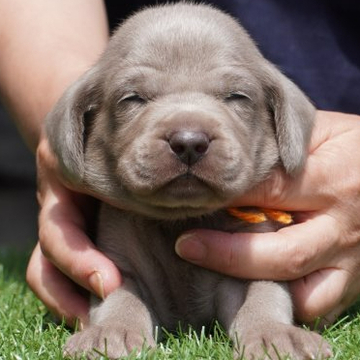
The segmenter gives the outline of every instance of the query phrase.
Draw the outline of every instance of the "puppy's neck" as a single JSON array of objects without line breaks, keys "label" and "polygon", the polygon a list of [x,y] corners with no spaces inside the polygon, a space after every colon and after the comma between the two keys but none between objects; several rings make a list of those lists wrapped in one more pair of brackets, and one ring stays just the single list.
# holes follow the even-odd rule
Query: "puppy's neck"
[{"label": "puppy's neck", "polygon": [[239,208],[230,208],[219,210],[211,214],[179,220],[154,220],[160,228],[163,234],[175,240],[183,233],[195,229],[207,229],[230,232],[230,233],[239,232],[265,232],[276,231],[281,228],[292,224],[293,221],[291,213],[271,209],[248,207],[241,207]]}]

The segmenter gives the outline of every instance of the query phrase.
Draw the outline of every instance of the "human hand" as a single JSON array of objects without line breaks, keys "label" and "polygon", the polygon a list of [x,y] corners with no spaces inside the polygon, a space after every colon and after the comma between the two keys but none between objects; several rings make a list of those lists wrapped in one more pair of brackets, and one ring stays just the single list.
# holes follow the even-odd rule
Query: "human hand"
[{"label": "human hand", "polygon": [[312,323],[317,317],[322,317],[325,322],[333,322],[339,314],[355,301],[360,292],[360,157],[358,152],[360,135],[360,116],[330,112],[318,111],[308,158],[303,172],[293,180],[277,168],[269,179],[244,196],[234,202],[235,207],[248,205],[294,211],[296,224],[282,229],[275,233],[257,234],[231,234],[207,230],[198,230],[187,233],[178,239],[176,250],[181,257],[197,265],[234,276],[252,279],[289,280],[292,293],[297,319],[302,322]]},{"label": "human hand", "polygon": [[32,254],[27,271],[27,281],[30,287],[51,311],[60,318],[64,317],[66,321],[70,326],[74,325],[77,319],[80,321],[80,326],[86,323],[89,309],[88,293],[85,289],[96,294],[99,298],[104,298],[121,284],[121,277],[115,265],[96,249],[86,233],[89,224],[94,218],[95,211],[94,200],[87,196],[69,190],[69,186],[74,186],[62,179],[56,160],[49,148],[47,140],[43,137],[37,151],[38,181],[38,199],[40,207],[39,222],[39,241]]},{"label": "human hand", "polygon": [[23,0],[0,0],[0,11],[2,18],[0,25],[0,93],[2,102],[6,105],[26,143],[33,152],[37,151],[39,178],[40,226],[40,240],[32,255],[27,274],[29,285],[44,303],[57,315],[64,315],[69,324],[73,323],[75,317],[79,316],[82,321],[86,320],[88,302],[75,285],[65,275],[87,289],[92,290],[99,295],[106,294],[120,282],[120,275],[112,263],[97,252],[85,233],[86,225],[84,209],[89,210],[89,199],[66,188],[61,180],[56,162],[50,153],[46,139],[40,137],[44,119],[66,88],[95,63],[108,44],[109,30],[105,5],[103,1],[95,0],[66,0],[51,2],[44,0],[33,0],[25,6]]}]

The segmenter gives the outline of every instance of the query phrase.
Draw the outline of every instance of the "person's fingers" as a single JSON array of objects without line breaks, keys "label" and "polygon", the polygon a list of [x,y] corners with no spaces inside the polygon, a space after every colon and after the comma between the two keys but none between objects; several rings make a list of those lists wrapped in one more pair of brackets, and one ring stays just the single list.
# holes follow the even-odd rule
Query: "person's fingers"
[{"label": "person's fingers", "polygon": [[[312,211],[324,208],[333,202],[334,196],[331,187],[326,187],[318,188],[322,184],[327,184],[328,170],[332,165],[332,157],[330,152],[325,161],[321,154],[315,153],[309,156],[305,168],[297,177],[293,178],[288,175],[280,168],[274,169],[267,179],[249,191],[234,200],[233,204],[237,206],[256,206],[295,211]],[[319,162],[322,162],[321,166]]]},{"label": "person's fingers", "polygon": [[[312,323],[314,319],[321,318],[321,324],[329,324],[356,300],[360,289],[357,263],[350,254],[342,252],[342,245],[338,240],[341,236],[341,231],[336,220],[332,216],[318,214],[312,219],[307,219],[305,222],[282,229],[275,233],[249,233],[229,234],[221,232],[206,230],[198,230],[187,233],[180,237],[176,245],[176,250],[181,257],[195,264],[236,277],[248,279],[283,280],[288,280],[293,298],[296,318],[302,323]],[[354,245],[348,248],[351,253],[355,251]]]},{"label": "person's fingers", "polygon": [[86,196],[74,193],[63,186],[59,181],[54,170],[57,166],[56,161],[48,150],[48,144],[45,139],[39,147],[37,154],[37,160],[39,171],[38,198],[40,206],[39,225],[39,240],[42,252],[49,261],[78,284],[101,297],[106,296],[120,285],[121,279],[120,273],[114,263],[99,251],[87,236],[88,223],[84,215],[88,213],[95,213],[94,209]]},{"label": "person's fingers", "polygon": [[309,219],[303,223],[284,228],[275,233],[240,233],[230,234],[222,232],[209,230],[193,230],[180,237],[176,244],[176,250],[179,256],[188,261],[200,266],[233,276],[250,279],[287,280],[296,279],[311,273],[324,266],[328,266],[337,253],[337,247],[338,230],[332,217],[325,215],[318,215],[315,219]]},{"label": "person's fingers", "polygon": [[280,230],[276,233],[256,234],[230,234],[206,230],[193,230],[181,236],[176,245],[176,250],[181,257],[197,265],[237,277],[253,279],[289,280],[297,317],[301,322],[311,322],[319,316],[323,322],[331,323],[344,310],[355,301],[360,291],[360,265],[359,261],[360,233],[358,222],[359,195],[359,178],[360,158],[353,155],[360,136],[360,117],[346,114],[318,112],[316,123],[309,154],[304,170],[297,177],[291,178],[278,169],[264,182],[248,193],[239,195],[239,199],[235,199],[233,206],[256,206],[292,211],[296,224]]},{"label": "person's fingers", "polygon": [[336,268],[324,268],[294,281],[290,282],[290,286],[293,297],[296,318],[302,322],[308,323],[317,318],[321,318],[326,322],[330,323],[350,304],[343,304],[343,297],[346,292],[349,280],[349,274],[342,269]]},{"label": "person's fingers", "polygon": [[84,325],[87,321],[89,306],[88,296],[79,292],[79,287],[63,274],[44,257],[38,243],[33,252],[27,270],[26,278],[29,285],[32,290],[44,303],[50,311],[60,319],[64,317],[68,326],[74,326],[79,319],[79,326]]},{"label": "person's fingers", "polygon": [[344,256],[345,266],[324,268],[316,271],[299,279],[290,282],[290,286],[293,297],[296,318],[302,322],[308,323],[313,322],[315,318],[320,318],[322,325],[333,323],[337,317],[357,300],[360,291],[360,287],[359,283],[360,277],[357,264],[353,270],[348,270],[354,267],[349,256]]},{"label": "person's fingers", "polygon": [[100,297],[104,297],[121,285],[121,277],[119,271],[112,261],[95,248],[95,246],[86,235],[84,225],[79,219],[80,215],[77,208],[72,204],[58,202],[54,204],[51,200],[47,200],[42,209],[39,218],[39,230],[41,249],[44,255],[60,270],[78,284],[93,292]]}]

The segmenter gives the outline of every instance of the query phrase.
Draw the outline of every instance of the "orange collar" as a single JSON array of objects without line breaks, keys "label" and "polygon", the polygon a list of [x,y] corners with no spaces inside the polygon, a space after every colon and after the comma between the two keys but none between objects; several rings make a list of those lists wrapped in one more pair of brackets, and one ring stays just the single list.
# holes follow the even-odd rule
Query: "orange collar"
[{"label": "orange collar", "polygon": [[290,225],[293,221],[292,216],[290,213],[278,210],[263,208],[259,208],[257,212],[257,210],[249,210],[243,207],[230,207],[232,208],[227,208],[227,212],[231,215],[243,221],[250,223],[260,223],[265,222],[270,220],[278,222],[285,225]]}]

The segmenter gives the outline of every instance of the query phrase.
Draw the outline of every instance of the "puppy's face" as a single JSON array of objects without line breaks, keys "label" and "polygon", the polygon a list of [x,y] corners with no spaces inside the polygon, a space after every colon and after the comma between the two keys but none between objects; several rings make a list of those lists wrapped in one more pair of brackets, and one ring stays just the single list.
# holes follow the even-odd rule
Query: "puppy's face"
[{"label": "puppy's face", "polygon": [[95,120],[87,141],[85,152],[86,171],[90,180],[101,173],[121,186],[115,187],[115,196],[123,197],[123,191],[139,204],[150,208],[151,213],[158,212],[175,216],[198,214],[224,206],[230,199],[246,190],[261,179],[278,160],[279,156],[273,124],[267,107],[262,87],[251,74],[243,70],[224,66],[200,70],[195,73],[166,72],[149,67],[127,69],[131,75],[129,88],[119,80],[115,94],[110,94],[100,121]]},{"label": "puppy's face", "polygon": [[[93,193],[114,204],[151,216],[162,218],[179,218],[203,214],[225,206],[233,198],[240,195],[262,180],[276,164],[281,163],[290,174],[298,172],[303,162],[311,126],[313,108],[300,91],[262,57],[245,32],[229,17],[209,7],[183,4],[146,10],[130,19],[116,32],[100,62],[68,91],[47,120],[47,129],[55,151],[72,181],[81,182]],[[61,133],[69,141],[61,144]]]}]

